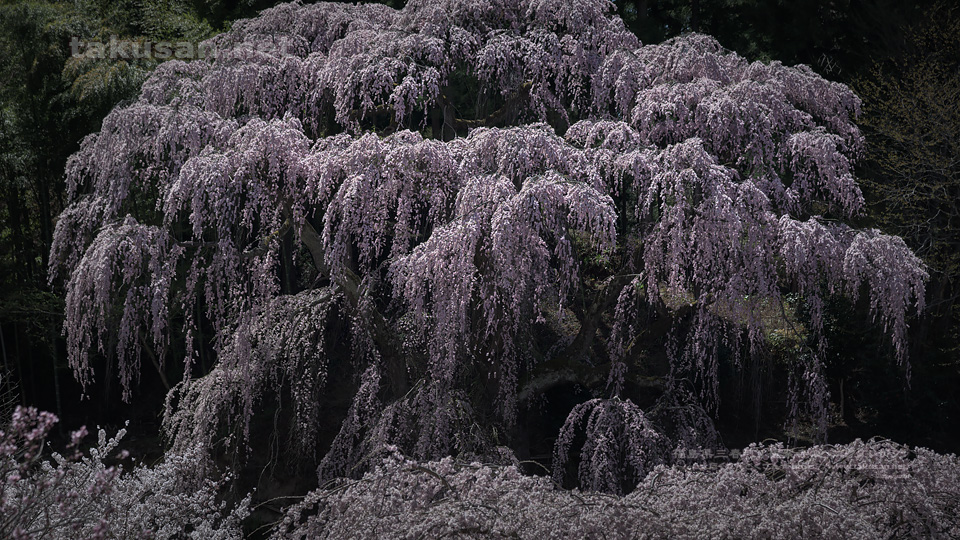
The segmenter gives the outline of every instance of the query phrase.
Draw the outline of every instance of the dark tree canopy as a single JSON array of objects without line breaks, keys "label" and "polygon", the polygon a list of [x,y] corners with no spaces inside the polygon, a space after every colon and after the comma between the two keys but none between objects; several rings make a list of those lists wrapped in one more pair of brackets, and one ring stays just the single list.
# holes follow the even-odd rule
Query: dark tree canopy
[{"label": "dark tree canopy", "polygon": [[[388,442],[421,459],[457,452],[492,453],[516,431],[518,407],[565,383],[581,383],[595,398],[574,407],[557,440],[557,475],[581,432],[579,478],[584,486],[618,492],[679,446],[717,445],[707,414],[717,405],[720,362],[740,369],[747,360],[764,356],[769,333],[789,326],[807,337],[807,353],[796,358],[789,395],[795,416],[805,407],[825,430],[828,393],[823,377],[823,305],[829,295],[863,296],[905,366],[907,314],[923,308],[924,266],[900,238],[850,226],[865,204],[852,169],[864,143],[853,121],[861,102],[846,86],[825,80],[808,68],[746,61],[703,34],[688,34],[657,45],[641,45],[604,0],[422,0],[396,10],[383,5],[281,4],[207,42],[215,53],[200,61],[162,63],[145,83],[137,101],[113,111],[67,164],[70,205],[57,222],[50,274],[66,281],[69,362],[83,383],[91,382],[94,350],[116,357],[125,393],[137,382],[144,354],[163,361],[182,335],[186,378],[171,390],[164,425],[175,446],[218,441],[221,425],[233,425],[249,438],[250,420],[269,395],[292,407],[296,446],[312,457],[331,396],[350,393],[350,407],[320,465],[321,477],[348,473],[367,453]],[[660,416],[637,407],[628,392],[654,380]],[[810,315],[805,329],[783,305],[787,294],[800,294]],[[209,345],[217,359],[210,372],[196,374],[196,355]],[[657,362],[650,348],[666,346],[665,362]]]}]

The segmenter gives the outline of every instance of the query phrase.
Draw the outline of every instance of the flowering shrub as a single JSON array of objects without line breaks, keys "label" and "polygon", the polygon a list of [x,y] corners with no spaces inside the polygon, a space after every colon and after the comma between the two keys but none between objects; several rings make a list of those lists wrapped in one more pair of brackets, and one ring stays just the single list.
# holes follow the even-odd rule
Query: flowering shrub
[{"label": "flowering shrub", "polygon": [[274,538],[368,538],[372,539],[457,537],[572,538],[828,538],[870,539],[895,537],[956,538],[960,532],[960,458],[884,441],[856,441],[850,444],[793,450],[780,445],[752,445],[742,451],[740,461],[709,465],[658,466],[626,497],[560,489],[546,477],[524,476],[515,465],[494,466],[446,459],[420,463],[388,450],[386,458],[359,480],[343,480],[334,486],[312,492],[302,502],[291,507],[274,533]]},{"label": "flowering shrub", "polygon": [[[151,468],[140,464],[129,471],[106,465],[126,431],[121,429],[115,437],[108,439],[104,430],[99,431],[98,443],[84,456],[77,449],[86,432],[85,428],[73,433],[67,456],[55,452],[48,457],[43,456],[45,438],[57,420],[54,415],[31,408],[17,407],[7,427],[0,431],[0,537],[20,539],[44,538],[59,539],[94,538],[167,538],[232,539],[241,537],[240,521],[248,514],[249,497],[228,511],[226,502],[218,502],[218,491],[226,479],[216,481],[209,478],[211,470],[204,466],[205,457],[198,449],[182,454],[169,453],[163,462]],[[126,458],[125,451],[116,457]]]}]

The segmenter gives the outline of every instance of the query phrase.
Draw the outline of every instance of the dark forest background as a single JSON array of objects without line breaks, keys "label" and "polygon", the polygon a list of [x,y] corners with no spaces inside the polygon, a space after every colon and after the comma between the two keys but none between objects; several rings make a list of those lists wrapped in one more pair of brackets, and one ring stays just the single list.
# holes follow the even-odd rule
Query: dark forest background
[{"label": "dark forest background", "polygon": [[[960,10],[948,3],[906,3],[893,0],[666,0],[616,1],[617,12],[645,44],[693,31],[714,35],[722,45],[749,59],[808,65],[826,78],[850,85],[864,101],[860,125],[868,144],[857,171],[869,208],[857,224],[901,235],[928,266],[927,310],[911,322],[911,375],[909,383],[864,307],[838,301],[830,306],[827,338],[831,344],[828,372],[834,411],[829,438],[832,443],[877,435],[943,452],[960,453],[960,209]],[[64,166],[85,135],[99,131],[104,116],[114,107],[135,97],[157,59],[96,59],[71,57],[70,40],[201,41],[276,3],[268,0],[0,0],[0,386],[0,407],[20,403],[57,413],[63,432],[81,425],[117,426],[131,419],[127,445],[142,454],[162,454],[158,422],[167,389],[182,377],[175,362],[167,362],[160,377],[144,376],[130,404],[121,402],[110,358],[100,358],[96,384],[83,397],[67,363],[61,329],[63,321],[63,290],[47,283],[46,266],[55,220],[65,204]],[[718,426],[729,446],[783,434],[782,396],[772,389],[784,388],[781,372],[759,374],[770,391],[757,394],[737,391],[745,384],[720,384],[729,391],[722,397]],[[398,9],[405,2],[384,2]]]}]

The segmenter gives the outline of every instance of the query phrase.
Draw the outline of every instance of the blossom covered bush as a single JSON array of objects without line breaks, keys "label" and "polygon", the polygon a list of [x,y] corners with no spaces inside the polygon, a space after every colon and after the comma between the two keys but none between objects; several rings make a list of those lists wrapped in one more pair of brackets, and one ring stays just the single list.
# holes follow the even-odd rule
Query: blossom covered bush
[{"label": "blossom covered bush", "polygon": [[373,469],[358,480],[341,480],[337,485],[310,493],[305,500],[291,507],[273,538],[500,538],[690,538],[837,538],[860,539],[893,538],[956,538],[960,533],[960,460],[954,455],[940,455],[922,448],[914,449],[887,441],[858,441],[845,445],[824,445],[803,449],[788,449],[781,444],[755,444],[743,449],[739,461],[655,467],[626,497],[561,489],[548,478],[523,475],[516,465],[491,465],[448,458],[425,463],[407,458],[392,448]]},{"label": "blossom covered bush", "polygon": [[86,456],[79,452],[79,445],[87,433],[85,428],[73,433],[67,454],[53,453],[44,456],[45,439],[58,419],[54,415],[31,408],[16,407],[7,426],[0,431],[0,537],[17,539],[138,538],[157,538],[236,539],[242,537],[241,522],[248,514],[249,497],[230,508],[218,496],[227,478],[217,480],[200,448],[180,454],[168,453],[163,462],[151,467],[140,464],[128,470],[106,463],[114,459],[127,457],[125,452],[115,452],[126,430],[120,430],[115,437],[108,439],[105,430],[99,430],[97,443]]},{"label": "blossom covered bush", "polygon": [[[289,507],[272,529],[272,538],[437,538],[441,537],[588,538],[881,538],[896,537],[955,538],[960,532],[960,458],[882,440],[858,441],[845,445],[822,445],[804,449],[786,448],[782,443],[754,444],[717,462],[698,456],[655,467],[623,497],[594,491],[566,490],[548,476],[526,476],[510,450],[500,446],[497,463],[446,458],[428,463],[407,458],[394,446],[369,457],[376,465],[359,479],[337,478]],[[18,408],[0,438],[0,535],[4,538],[171,538],[242,539],[241,521],[249,515],[249,496],[231,509],[216,496],[223,482],[211,480],[201,451],[169,455],[154,468],[140,465],[128,471],[103,463],[116,449],[125,431],[110,440],[101,429],[98,443],[87,456],[51,454],[52,459],[41,457],[43,439],[57,418],[34,409]],[[86,433],[84,429],[74,433],[71,448],[75,448]]]},{"label": "blossom covered bush", "polygon": [[[163,425],[175,452],[219,451],[218,441],[231,441],[239,455],[267,439],[252,434],[254,416],[273,409],[272,436],[289,435],[291,454],[317,468],[319,480],[362,474],[365,456],[390,443],[419,461],[522,445],[523,411],[552,392],[582,387],[590,399],[570,407],[554,452],[559,480],[569,460],[583,488],[625,492],[676,449],[719,446],[710,417],[718,409],[721,365],[740,372],[748,361],[762,362],[771,328],[794,327],[804,350],[787,365],[790,415],[809,414],[824,437],[830,397],[825,376],[824,305],[832,294],[859,299],[889,340],[908,377],[906,332],[909,313],[923,309],[925,268],[900,238],[849,225],[864,208],[853,170],[864,143],[854,122],[861,102],[847,87],[825,80],[807,67],[747,61],[705,35],[689,34],[656,45],[642,45],[614,14],[610,0],[412,0],[405,8],[337,3],[279,5],[209,41],[204,60],[163,62],[145,83],[137,100],[114,110],[67,164],[70,205],[58,220],[50,260],[51,280],[65,283],[68,361],[84,386],[92,382],[98,353],[113,356],[127,399],[148,354],[162,373],[173,356],[184,377],[169,392]],[[802,299],[808,320],[801,322],[783,306],[789,293]],[[209,368],[197,364],[201,353],[214,360]],[[653,405],[640,410],[642,392]]]}]

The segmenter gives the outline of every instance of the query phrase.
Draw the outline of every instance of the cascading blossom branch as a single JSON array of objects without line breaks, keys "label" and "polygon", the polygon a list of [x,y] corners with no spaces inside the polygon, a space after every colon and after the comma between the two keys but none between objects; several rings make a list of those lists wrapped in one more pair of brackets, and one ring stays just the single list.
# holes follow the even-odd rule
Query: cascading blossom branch
[{"label": "cascading blossom branch", "polygon": [[[56,225],[50,276],[66,278],[70,362],[85,385],[92,379],[91,349],[117,356],[125,392],[134,383],[144,347],[162,359],[174,335],[185,340],[187,374],[199,348],[212,348],[218,362],[207,376],[178,383],[164,423],[184,447],[198,436],[189,426],[214,426],[240,403],[247,426],[263,393],[292,385],[301,449],[316,445],[316,423],[333,366],[350,361],[357,395],[329,456],[358,456],[352,448],[392,431],[373,426],[417,426],[404,451],[424,460],[454,449],[476,422],[451,421],[453,410],[508,428],[516,426],[519,403],[562,383],[579,382],[600,398],[589,410],[611,412],[588,422],[587,436],[606,430],[625,441],[662,441],[625,392],[646,343],[671,342],[669,380],[696,379],[706,404],[716,403],[720,347],[760,354],[765,312],[794,290],[808,299],[815,352],[803,367],[806,395],[824,411],[822,306],[828,294],[869,295],[870,309],[894,342],[898,360],[906,361],[906,316],[923,307],[924,266],[899,238],[841,224],[864,207],[852,167],[864,144],[854,122],[860,102],[846,86],[824,80],[809,69],[747,61],[697,33],[654,45],[641,45],[604,0],[415,0],[399,11],[379,5],[318,4],[277,6],[211,40],[218,53],[193,62],[166,61],[153,73],[136,101],[114,110],[71,160],[66,176],[73,201]],[[607,478],[623,467],[603,461],[610,441],[586,444],[596,456],[580,478]],[[666,316],[671,325],[641,325],[644,310]],[[639,454],[626,454],[634,475],[650,469]],[[354,458],[336,458],[335,470],[349,470]],[[576,408],[568,428],[587,412]]]}]

